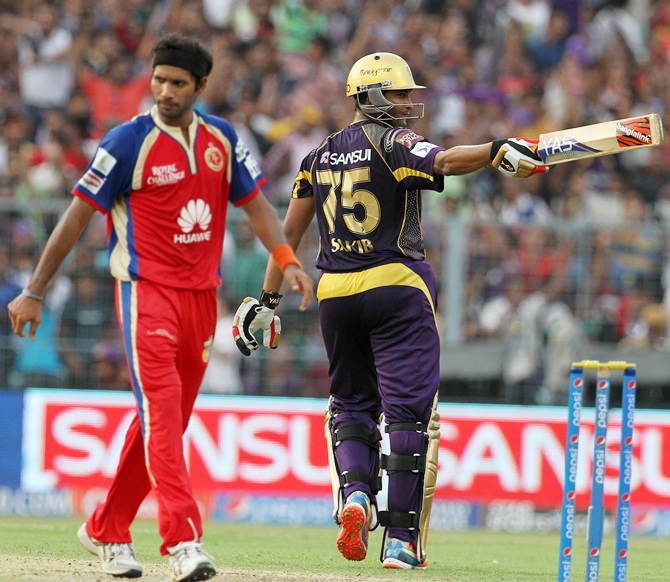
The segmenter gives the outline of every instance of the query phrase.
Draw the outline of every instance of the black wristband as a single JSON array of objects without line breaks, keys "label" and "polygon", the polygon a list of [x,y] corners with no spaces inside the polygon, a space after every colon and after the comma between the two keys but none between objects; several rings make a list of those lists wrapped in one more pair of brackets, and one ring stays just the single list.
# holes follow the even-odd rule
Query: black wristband
[{"label": "black wristband", "polygon": [[502,146],[507,140],[505,139],[497,139],[492,141],[491,149],[490,151],[490,155],[491,161],[493,161],[498,153],[499,150]]},{"label": "black wristband", "polygon": [[278,293],[264,290],[260,293],[259,302],[262,306],[272,309],[274,309],[278,306],[283,295]]}]

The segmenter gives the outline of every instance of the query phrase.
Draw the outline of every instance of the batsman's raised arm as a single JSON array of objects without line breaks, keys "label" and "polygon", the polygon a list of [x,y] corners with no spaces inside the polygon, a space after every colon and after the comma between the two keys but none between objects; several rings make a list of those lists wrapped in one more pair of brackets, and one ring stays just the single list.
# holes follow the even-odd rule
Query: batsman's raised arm
[{"label": "batsman's raised arm", "polygon": [[459,145],[438,153],[435,157],[434,164],[435,173],[443,175],[462,175],[470,173],[491,165],[509,177],[524,178],[540,173],[545,173],[549,171],[549,166],[545,165],[537,152],[537,141],[526,138],[510,138],[477,145]]},{"label": "batsman's raised arm", "polygon": [[90,221],[95,209],[90,205],[76,196],[50,236],[35,270],[22,293],[9,303],[8,311],[14,333],[21,337],[25,336],[24,329],[26,325],[30,323],[29,334],[30,339],[34,340],[37,329],[41,321],[42,308],[41,303],[47,286],[66,257],[75,245],[85,227]]}]

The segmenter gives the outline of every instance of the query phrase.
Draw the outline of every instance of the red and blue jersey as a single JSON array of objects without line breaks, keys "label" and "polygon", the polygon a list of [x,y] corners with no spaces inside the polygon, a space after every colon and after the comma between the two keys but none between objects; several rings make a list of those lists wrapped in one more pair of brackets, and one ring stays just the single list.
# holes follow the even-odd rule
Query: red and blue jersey
[{"label": "red and blue jersey", "polygon": [[440,190],[443,186],[443,176],[434,173],[433,167],[436,154],[444,149],[427,141],[421,136],[408,129],[386,127],[371,121],[356,122],[331,136],[303,159],[294,187],[293,198],[314,197],[320,238],[320,248],[316,263],[318,268],[328,272],[358,271],[398,260],[422,261],[426,258],[421,227],[421,190]]},{"label": "red and blue jersey", "polygon": [[216,287],[221,282],[219,272],[228,203],[239,206],[256,196],[265,180],[256,161],[228,122],[218,117],[196,113],[188,129],[188,142],[180,129],[161,122],[155,106],[151,111],[113,129],[103,137],[86,172],[73,189],[73,193],[107,215],[107,239],[111,274],[120,281],[147,280],[172,287],[199,290]]}]

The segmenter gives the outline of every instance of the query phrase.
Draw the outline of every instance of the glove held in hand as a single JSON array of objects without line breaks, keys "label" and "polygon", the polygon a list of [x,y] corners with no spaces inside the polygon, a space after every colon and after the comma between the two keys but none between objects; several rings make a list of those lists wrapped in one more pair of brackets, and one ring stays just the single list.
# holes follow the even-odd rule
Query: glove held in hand
[{"label": "glove held in hand", "polygon": [[281,333],[281,323],[279,317],[274,314],[274,310],[260,304],[258,300],[251,297],[246,297],[238,308],[234,316],[232,333],[237,346],[243,355],[248,356],[254,351],[258,349],[258,343],[254,335],[258,330],[262,330],[264,346],[273,349],[277,348]]},{"label": "glove held in hand", "polygon": [[537,146],[537,140],[533,140],[525,138],[512,138],[504,140],[495,140],[491,145],[492,165],[507,176],[521,178],[525,178],[540,173],[544,173],[550,170],[549,166],[544,165],[541,158],[536,154]]}]

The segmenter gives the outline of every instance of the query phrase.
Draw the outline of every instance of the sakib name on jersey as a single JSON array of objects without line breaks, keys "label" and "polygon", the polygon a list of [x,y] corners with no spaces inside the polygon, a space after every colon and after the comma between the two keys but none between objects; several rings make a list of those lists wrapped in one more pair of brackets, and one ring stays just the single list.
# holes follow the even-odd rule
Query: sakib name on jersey
[{"label": "sakib name on jersey", "polygon": [[362,239],[351,241],[345,240],[335,237],[331,239],[331,250],[333,253],[342,251],[348,253],[352,253],[365,254],[373,252],[375,250],[372,242],[368,239]]},{"label": "sakib name on jersey", "polygon": [[349,152],[342,153],[326,151],[322,153],[320,160],[321,164],[333,165],[346,164],[369,161],[371,160],[371,151],[369,148],[362,150],[356,150]]}]

